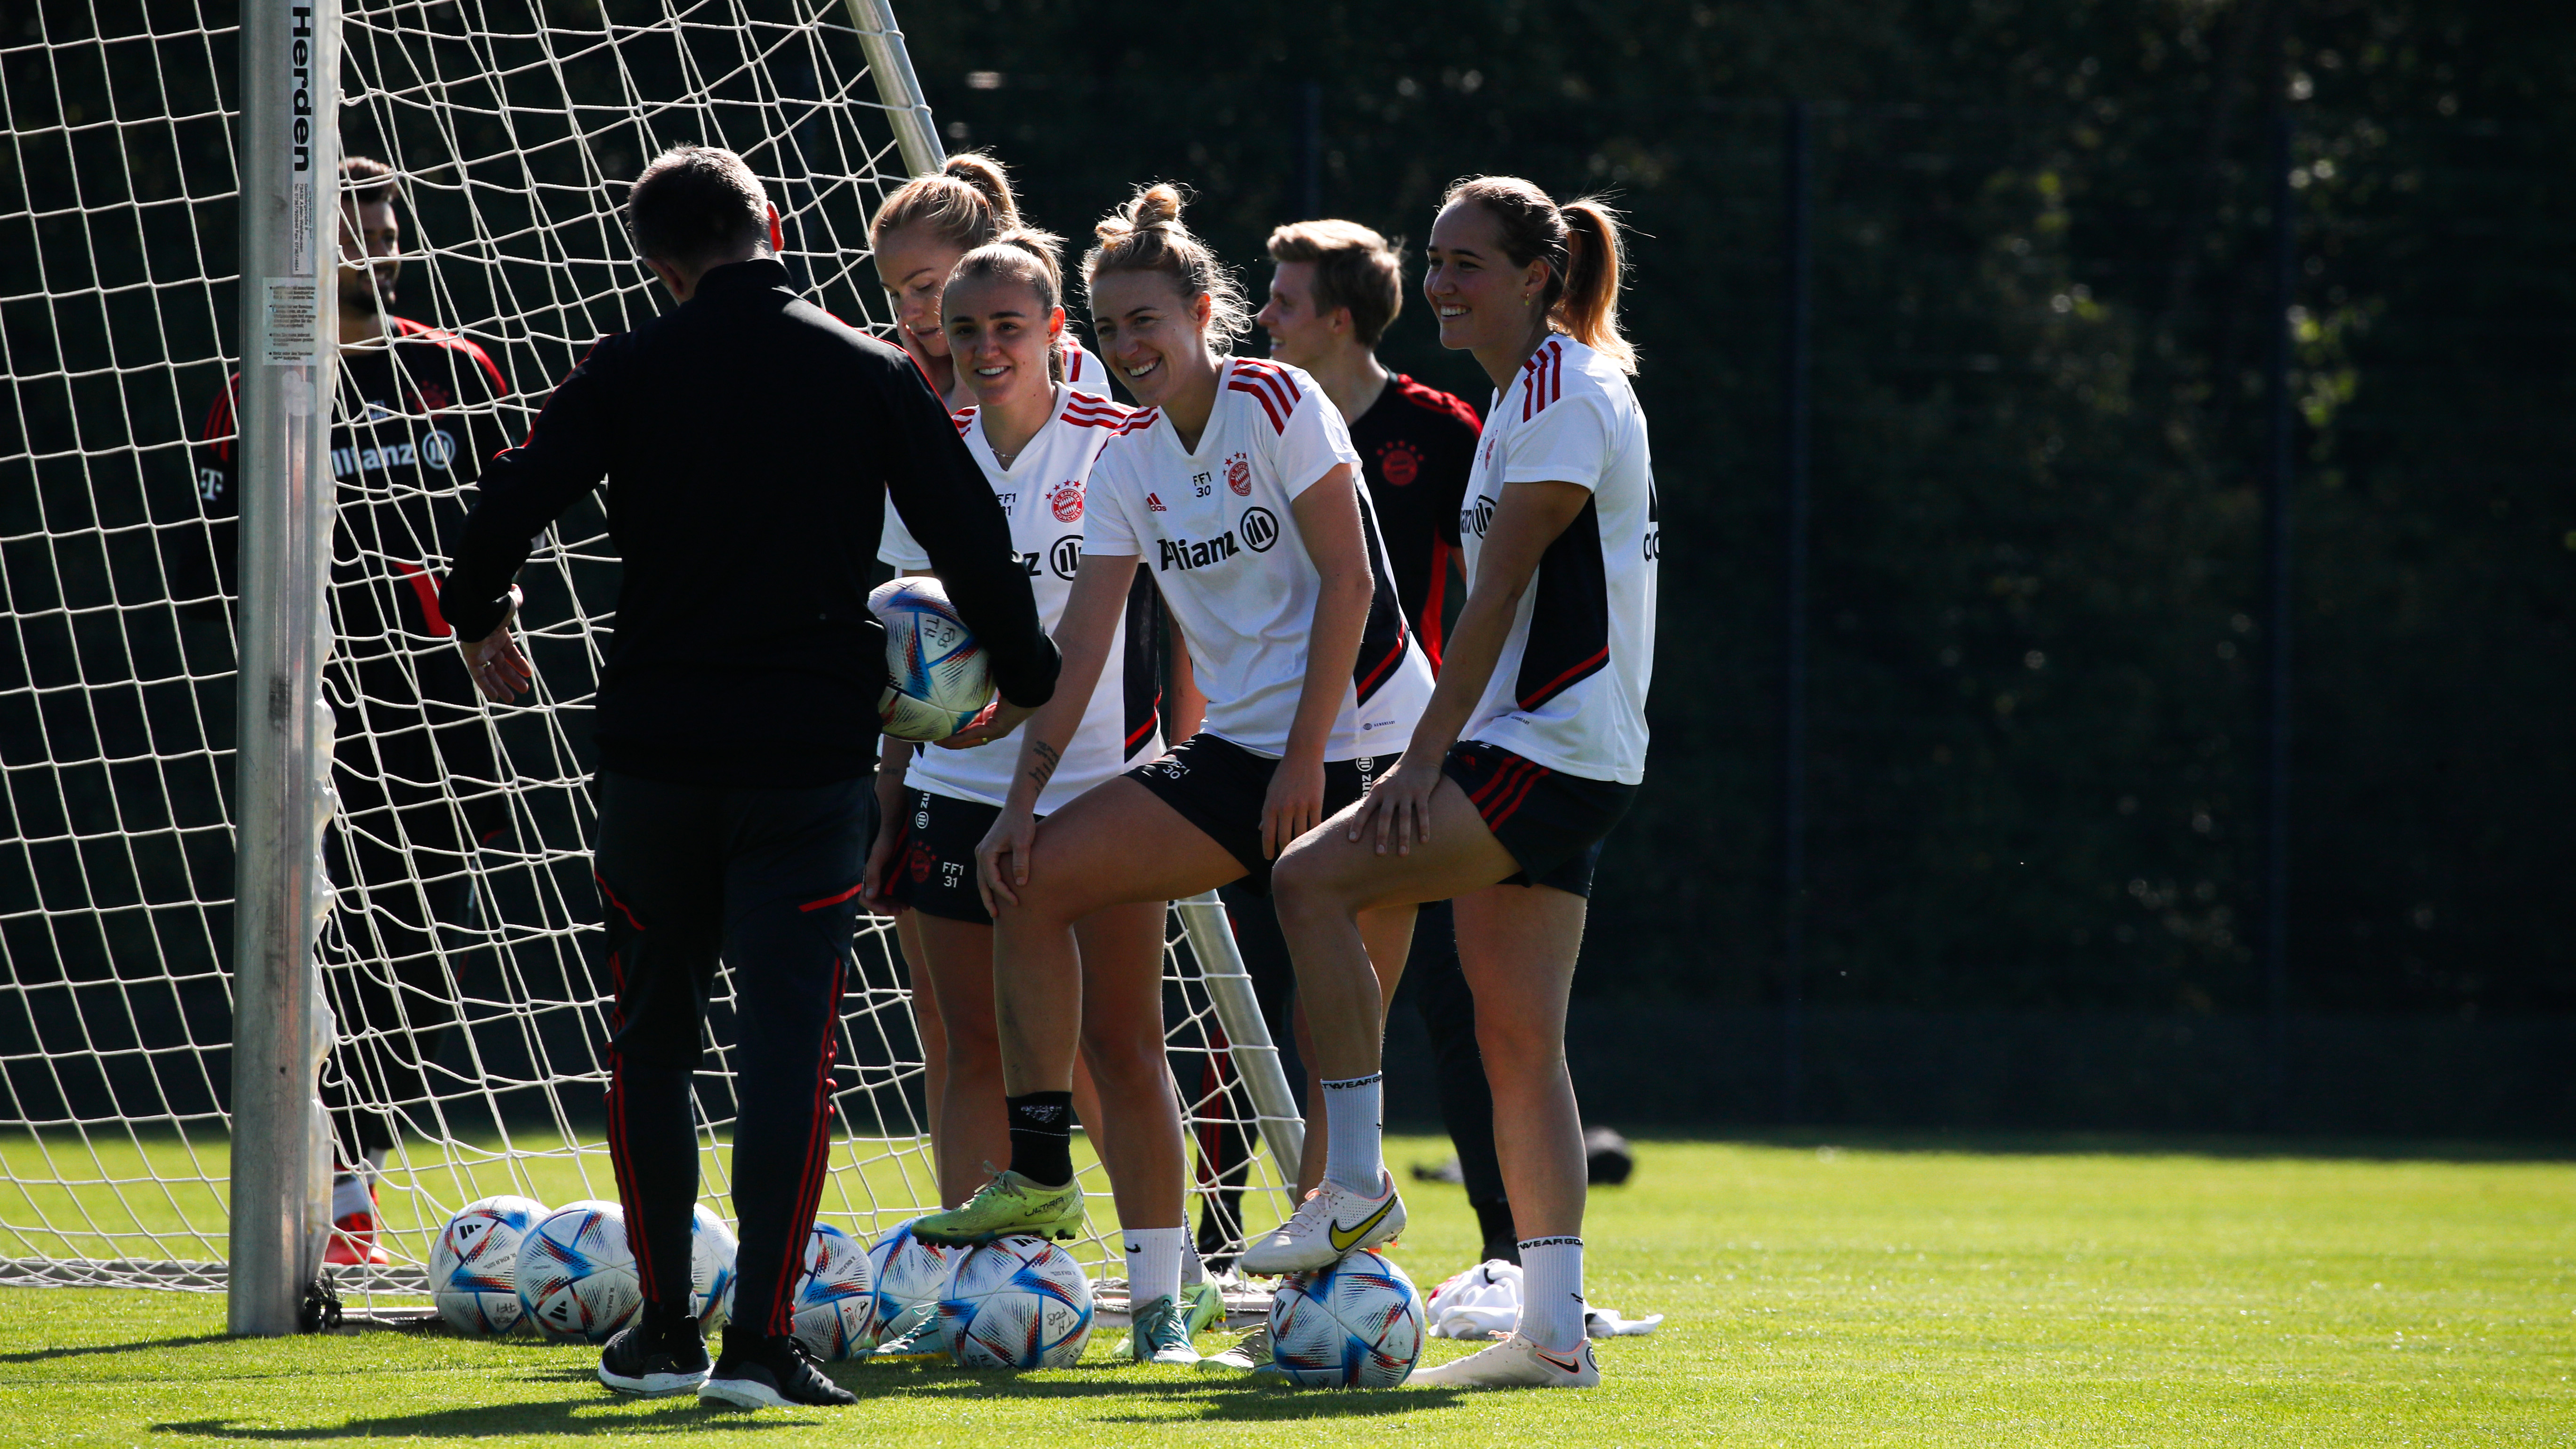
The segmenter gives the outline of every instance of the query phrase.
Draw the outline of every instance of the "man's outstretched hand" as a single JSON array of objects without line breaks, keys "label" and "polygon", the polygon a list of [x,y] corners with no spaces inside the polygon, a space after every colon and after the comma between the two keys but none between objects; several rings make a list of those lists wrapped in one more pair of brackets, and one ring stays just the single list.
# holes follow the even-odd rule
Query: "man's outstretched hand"
[{"label": "man's outstretched hand", "polygon": [[534,670],[511,631],[519,591],[512,589],[513,612],[484,639],[470,642],[460,639],[457,646],[480,693],[491,702],[505,704],[530,691]]}]

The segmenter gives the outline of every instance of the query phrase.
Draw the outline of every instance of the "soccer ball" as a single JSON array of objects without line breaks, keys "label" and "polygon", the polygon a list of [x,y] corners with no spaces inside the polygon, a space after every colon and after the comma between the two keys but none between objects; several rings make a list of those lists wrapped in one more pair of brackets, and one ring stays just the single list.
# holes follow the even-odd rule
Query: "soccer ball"
[{"label": "soccer ball", "polygon": [[906,576],[879,586],[869,594],[868,609],[886,628],[888,683],[880,698],[881,726],[886,734],[905,740],[933,743],[955,734],[980,713],[993,696],[987,658],[979,642],[958,616],[937,579]]},{"label": "soccer ball", "polygon": [[1403,1382],[1418,1363],[1425,1335],[1423,1302],[1414,1284],[1400,1268],[1373,1250],[1361,1250],[1320,1271],[1289,1275],[1274,1293],[1269,1324],[1274,1362],[1294,1383],[1323,1387],[1392,1387]]},{"label": "soccer ball", "polygon": [[[846,1360],[873,1344],[873,1273],[865,1246],[841,1229],[819,1221],[811,1228],[790,1300],[793,1334],[823,1361]],[[733,1283],[727,1284],[721,1310],[728,1320],[734,1315]]]},{"label": "soccer ball", "polygon": [[1078,1361],[1087,1342],[1094,1313],[1089,1283],[1070,1254],[1044,1238],[1022,1235],[970,1248],[958,1260],[951,1282],[937,1304],[942,1328],[957,1363],[965,1368],[1066,1368]]},{"label": "soccer ball", "polygon": [[699,1321],[701,1332],[713,1335],[729,1318],[733,1285],[737,1267],[738,1241],[719,1216],[703,1203],[693,1208],[692,1235],[691,1312]]},{"label": "soccer ball", "polygon": [[883,1236],[868,1252],[874,1280],[874,1332],[879,1342],[898,1336],[937,1312],[938,1300],[951,1278],[958,1250],[918,1239],[911,1230],[916,1219],[904,1222]]},{"label": "soccer ball", "polygon": [[427,1271],[434,1304],[441,1318],[458,1333],[496,1336],[512,1331],[524,1314],[516,1290],[516,1270],[522,1239],[532,1225],[548,1214],[545,1205],[522,1196],[491,1196],[466,1205],[448,1220],[433,1243]]},{"label": "soccer ball", "polygon": [[642,1297],[621,1209],[616,1203],[587,1199],[562,1207],[540,1219],[523,1237],[516,1268],[516,1289],[523,1312],[543,1336],[553,1341],[603,1343],[637,1314]]}]

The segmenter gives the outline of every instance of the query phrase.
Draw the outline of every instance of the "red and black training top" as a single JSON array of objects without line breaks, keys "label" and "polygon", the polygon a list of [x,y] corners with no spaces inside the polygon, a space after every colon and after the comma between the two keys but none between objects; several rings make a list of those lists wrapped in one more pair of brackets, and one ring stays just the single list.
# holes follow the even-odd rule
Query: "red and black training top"
[{"label": "red and black training top", "polygon": [[1435,669],[1439,666],[1450,588],[1451,559],[1458,553],[1458,519],[1480,431],[1478,413],[1464,400],[1395,373],[1373,405],[1349,426],[1388,555],[1387,561],[1404,614]]},{"label": "red and black training top", "polygon": [[809,786],[868,776],[876,766],[876,702],[885,678],[884,634],[865,607],[888,496],[985,650],[999,693],[1025,707],[1046,702],[1060,668],[996,499],[941,403],[906,354],[857,332],[796,295],[783,264],[763,258],[712,268],[677,309],[600,343],[554,392],[525,443],[489,463],[438,602],[463,637],[485,636],[506,617],[510,584],[542,530],[606,481],[606,519],[622,567],[615,626],[597,696],[595,732],[605,769],[669,783],[726,787]]}]

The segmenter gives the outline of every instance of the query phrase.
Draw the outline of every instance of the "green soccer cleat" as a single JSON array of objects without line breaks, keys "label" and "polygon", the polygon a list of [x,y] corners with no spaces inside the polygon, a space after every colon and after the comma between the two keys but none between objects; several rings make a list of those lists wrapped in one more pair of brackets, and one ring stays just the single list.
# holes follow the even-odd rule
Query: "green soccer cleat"
[{"label": "green soccer cleat", "polygon": [[917,1240],[947,1246],[977,1245],[1022,1235],[1071,1241],[1077,1237],[1084,1218],[1084,1192],[1075,1182],[1049,1188],[1014,1172],[1004,1169],[983,1187],[964,1206],[919,1218],[910,1229]]},{"label": "green soccer cleat", "polygon": [[1192,1344],[1187,1319],[1187,1312],[1178,1298],[1166,1294],[1134,1311],[1133,1329],[1129,1344],[1130,1355],[1135,1361],[1168,1366],[1194,1366],[1201,1361]]},{"label": "green soccer cleat", "polygon": [[1204,1280],[1184,1287],[1181,1296],[1187,1308],[1187,1330],[1192,1335],[1222,1326],[1228,1314],[1223,1295],[1216,1282]]},{"label": "green soccer cleat", "polygon": [[1269,1330],[1266,1324],[1247,1334],[1236,1344],[1218,1353],[1200,1358],[1197,1367],[1203,1371],[1245,1374],[1277,1373],[1273,1360]]}]

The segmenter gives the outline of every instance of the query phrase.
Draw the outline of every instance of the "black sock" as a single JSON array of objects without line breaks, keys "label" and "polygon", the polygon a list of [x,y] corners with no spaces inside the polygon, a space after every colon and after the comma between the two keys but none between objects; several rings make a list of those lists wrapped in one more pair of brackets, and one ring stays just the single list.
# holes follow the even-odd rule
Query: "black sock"
[{"label": "black sock", "polygon": [[1508,1201],[1470,1203],[1479,1221],[1485,1260],[1499,1259],[1518,1264],[1520,1256],[1512,1210]]},{"label": "black sock", "polygon": [[1070,1135],[1073,1117],[1071,1092],[1057,1091],[1007,1097],[1006,1102],[1011,1152],[1011,1170],[1041,1185],[1051,1186],[1069,1183],[1073,1176],[1070,1154]]}]

